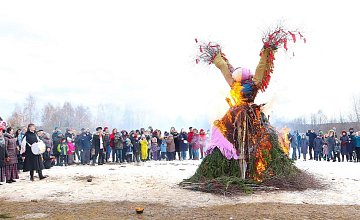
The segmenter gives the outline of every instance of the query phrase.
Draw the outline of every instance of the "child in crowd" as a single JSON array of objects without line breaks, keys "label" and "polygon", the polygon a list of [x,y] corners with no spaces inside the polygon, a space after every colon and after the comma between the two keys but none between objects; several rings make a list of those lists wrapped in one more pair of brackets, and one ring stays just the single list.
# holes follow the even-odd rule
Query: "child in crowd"
[{"label": "child in crowd", "polygon": [[58,153],[59,151],[60,159],[60,164],[58,165],[63,166],[63,165],[67,166],[68,162],[68,144],[66,143],[66,139],[64,138],[62,138],[60,143],[57,148]]},{"label": "child in crowd", "polygon": [[72,142],[72,139],[69,137],[67,137],[68,153],[68,164],[71,165],[74,163],[74,158],[75,146]]},{"label": "child in crowd", "polygon": [[337,159],[339,163],[340,161],[341,163],[340,156],[341,148],[340,144],[341,145],[340,141],[336,138],[335,140],[334,155],[333,162],[336,162]]},{"label": "child in crowd", "polygon": [[159,148],[157,138],[155,137],[154,136],[151,140],[151,151],[153,158],[153,160],[157,161],[158,159],[158,152]]},{"label": "child in crowd", "polygon": [[179,134],[180,148],[180,160],[185,160],[187,159],[188,143],[187,141],[188,137],[186,132],[184,128],[181,131],[180,136]]},{"label": "child in crowd", "polygon": [[200,157],[201,155],[200,159],[203,159],[204,157],[204,150],[206,147],[206,143],[207,139],[206,134],[203,128],[202,130],[201,128],[200,133]]},{"label": "child in crowd", "polygon": [[328,144],[326,143],[324,143],[323,148],[323,158],[324,160],[328,160],[329,159],[328,154]]},{"label": "child in crowd", "polygon": [[141,159],[144,163],[147,160],[148,156],[148,142],[145,135],[143,134],[141,137],[140,146],[141,144]]},{"label": "child in crowd", "polygon": [[197,129],[193,129],[193,137],[191,141],[192,146],[193,150],[193,160],[199,160],[199,150],[201,146],[200,145],[200,135]]},{"label": "child in crowd", "polygon": [[126,160],[128,163],[132,162],[133,152],[133,146],[130,139],[128,137],[126,140]]},{"label": "child in crowd", "polygon": [[162,137],[161,148],[160,146],[161,156],[161,160],[166,160],[166,150],[167,146],[166,139],[168,137],[164,137],[163,139]]}]

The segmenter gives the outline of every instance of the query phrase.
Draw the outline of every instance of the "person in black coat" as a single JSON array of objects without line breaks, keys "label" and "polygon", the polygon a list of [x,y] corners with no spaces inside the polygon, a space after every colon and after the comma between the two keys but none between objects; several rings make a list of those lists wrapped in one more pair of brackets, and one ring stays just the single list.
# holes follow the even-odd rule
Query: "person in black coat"
[{"label": "person in black coat", "polygon": [[308,136],[309,140],[309,148],[310,160],[314,159],[313,158],[314,142],[314,141],[317,136],[317,135],[314,130],[308,130],[308,133],[307,131],[306,136]]},{"label": "person in black coat", "polygon": [[54,156],[51,155],[51,148],[47,147],[45,152],[43,154],[44,163],[44,167],[45,169],[49,169],[54,165],[53,160]]},{"label": "person in black coat", "polygon": [[38,142],[39,140],[35,132],[35,125],[33,124],[29,124],[28,126],[28,130],[25,135],[22,141],[22,148],[25,148],[25,153],[22,155],[26,157],[25,158],[24,162],[23,171],[26,172],[30,171],[30,180],[34,182],[34,171],[38,171],[39,179],[41,180],[46,178],[46,176],[43,176],[42,171],[44,167],[41,155],[34,155],[31,149],[31,145]]},{"label": "person in black coat", "polygon": [[349,162],[352,162],[353,156],[353,152],[355,149],[355,145],[356,145],[355,141],[355,137],[354,130],[355,129],[351,128],[349,129],[349,133],[348,137],[349,141],[347,145],[347,153],[349,158]]},{"label": "person in black coat", "polygon": [[[4,182],[5,182],[5,162],[8,158],[8,154],[5,143],[5,139],[3,133],[4,129],[0,124],[0,182]],[[1,186],[2,184],[0,183],[0,184]]]},{"label": "person in black coat", "polygon": [[102,129],[102,127],[98,127],[97,129],[96,127],[96,132],[93,136],[92,141],[93,148],[95,149],[95,154],[93,157],[93,164],[91,165],[95,165],[97,157],[99,157],[98,160],[98,165],[103,165],[105,161],[105,150],[104,137]]}]

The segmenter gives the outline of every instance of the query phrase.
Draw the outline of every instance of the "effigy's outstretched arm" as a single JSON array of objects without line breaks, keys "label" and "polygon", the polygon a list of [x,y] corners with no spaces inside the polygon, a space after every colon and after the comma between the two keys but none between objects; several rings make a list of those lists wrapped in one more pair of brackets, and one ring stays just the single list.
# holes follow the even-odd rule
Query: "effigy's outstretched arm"
[{"label": "effigy's outstretched arm", "polygon": [[220,70],[227,83],[228,83],[231,88],[232,84],[233,86],[234,80],[230,71],[229,67],[229,63],[223,57],[221,53],[218,53],[215,57],[213,61],[214,65]]},{"label": "effigy's outstretched arm", "polygon": [[255,72],[253,79],[254,83],[261,91],[265,91],[269,84],[274,67],[275,53],[279,47],[283,47],[287,52],[288,48],[287,46],[289,42],[296,42],[296,38],[297,34],[305,43],[306,39],[302,36],[300,32],[291,31],[285,30],[282,26],[278,26],[273,30],[269,30],[263,37],[262,42],[263,40],[263,45],[262,49],[260,53],[260,60]]},{"label": "effigy's outstretched arm", "polygon": [[[210,64],[214,64],[222,73],[226,81],[229,85],[231,88],[232,84],[233,86],[234,80],[232,76],[233,68],[223,53],[222,54],[221,48],[219,44],[212,42],[208,42],[210,43],[199,43],[199,45],[200,55],[197,57],[196,62],[197,63],[200,61]],[[196,38],[195,41],[198,43]]]}]

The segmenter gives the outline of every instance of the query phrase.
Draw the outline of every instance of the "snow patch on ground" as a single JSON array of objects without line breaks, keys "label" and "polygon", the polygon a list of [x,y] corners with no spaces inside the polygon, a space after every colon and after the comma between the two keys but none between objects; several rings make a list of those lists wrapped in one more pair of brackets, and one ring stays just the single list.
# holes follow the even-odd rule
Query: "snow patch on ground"
[{"label": "snow patch on ground", "polygon": [[0,186],[0,198],[13,201],[47,200],[68,203],[78,203],[98,201],[123,201],[157,203],[173,206],[205,206],[229,204],[246,203],[275,202],[297,204],[317,204],[360,205],[360,163],[348,163],[308,161],[299,161],[295,164],[301,169],[312,173],[329,186],[324,190],[308,190],[301,192],[264,192],[232,198],[182,189],[177,184],[193,175],[201,161],[181,161],[167,162],[152,161],[138,164],[112,164],[100,166],[81,166],[55,167],[44,172],[49,178],[40,181],[36,178],[34,182],[29,181],[29,173],[21,173],[19,182]]}]

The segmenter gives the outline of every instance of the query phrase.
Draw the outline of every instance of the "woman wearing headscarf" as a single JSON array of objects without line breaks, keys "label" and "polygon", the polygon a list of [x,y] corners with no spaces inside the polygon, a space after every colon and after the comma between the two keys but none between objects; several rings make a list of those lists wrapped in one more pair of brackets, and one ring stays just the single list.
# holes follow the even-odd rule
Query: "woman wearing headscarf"
[{"label": "woman wearing headscarf", "polygon": [[8,154],[6,148],[4,135],[3,134],[4,128],[0,125],[0,185],[2,185],[1,182],[4,182],[5,180],[5,161],[9,160],[8,159]]},{"label": "woman wearing headscarf", "polygon": [[34,182],[34,171],[38,171],[39,179],[41,180],[46,178],[46,176],[43,176],[42,171],[44,169],[43,162],[41,156],[41,155],[34,155],[31,149],[32,144],[39,142],[39,139],[36,134],[35,131],[36,128],[34,124],[28,124],[28,129],[22,141],[21,147],[22,149],[21,151],[25,157],[23,171],[26,172],[30,171],[30,180]]},{"label": "woman wearing headscarf", "polygon": [[17,162],[18,164],[17,157],[17,151],[18,153],[17,144],[17,139],[14,135],[14,130],[10,127],[6,129],[8,130],[7,131],[4,136],[5,138],[5,144],[8,155],[8,159],[5,162],[6,181],[7,183],[11,183],[16,182],[15,179],[19,179],[19,177],[17,167]]}]

